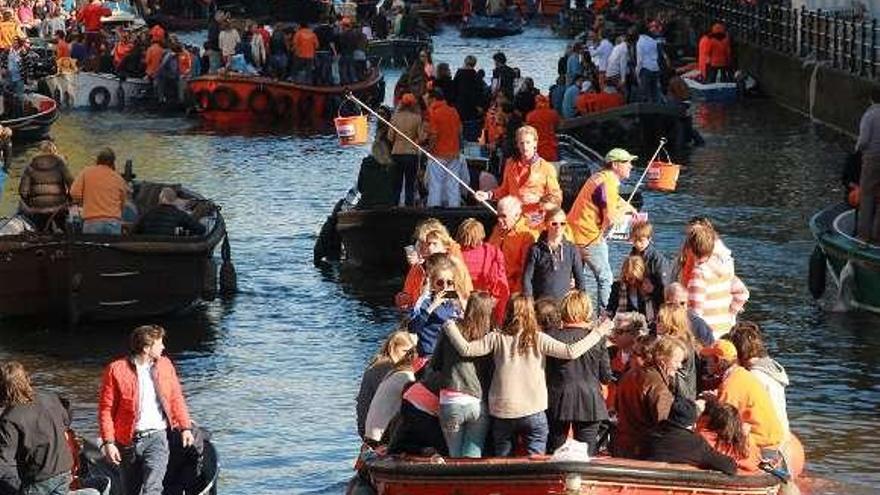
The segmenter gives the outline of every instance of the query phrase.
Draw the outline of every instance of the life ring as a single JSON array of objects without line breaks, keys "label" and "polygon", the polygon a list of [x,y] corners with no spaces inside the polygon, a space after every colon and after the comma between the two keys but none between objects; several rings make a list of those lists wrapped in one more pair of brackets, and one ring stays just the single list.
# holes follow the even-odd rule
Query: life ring
[{"label": "life ring", "polygon": [[808,286],[811,294],[815,299],[819,299],[825,291],[826,283],[826,256],[819,246],[815,246],[809,262]]},{"label": "life ring", "polygon": [[214,108],[215,104],[213,96],[211,92],[205,89],[197,91],[194,95],[195,101],[198,109],[203,110],[210,110]]},{"label": "life ring", "polygon": [[277,118],[282,120],[286,120],[290,118],[293,108],[294,103],[292,97],[287,95],[283,95],[275,101],[274,111]]},{"label": "life ring", "polygon": [[252,91],[248,97],[248,108],[254,113],[258,115],[265,115],[273,113],[275,110],[275,101],[271,92],[262,87],[258,87]]},{"label": "life ring", "polygon": [[220,86],[213,91],[212,96],[214,107],[219,110],[226,111],[234,109],[239,104],[239,98],[237,94],[233,89],[224,86]]},{"label": "life ring", "polygon": [[105,87],[99,86],[92,89],[89,95],[89,102],[91,110],[106,110],[110,104],[112,97],[110,91]]}]

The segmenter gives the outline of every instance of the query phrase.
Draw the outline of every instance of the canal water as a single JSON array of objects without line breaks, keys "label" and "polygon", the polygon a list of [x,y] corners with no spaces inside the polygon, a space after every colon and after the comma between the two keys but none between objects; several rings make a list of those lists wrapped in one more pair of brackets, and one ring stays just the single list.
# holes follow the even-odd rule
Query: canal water
[{"label": "canal water", "polygon": [[[76,171],[90,163],[99,146],[113,145],[121,162],[130,157],[140,178],[188,184],[224,207],[241,291],[232,303],[211,302],[187,317],[166,320],[168,353],[176,362],[194,419],[212,430],[222,461],[221,494],[342,493],[358,448],[355,430],[354,401],[362,369],[398,317],[390,302],[401,281],[381,274],[312,266],[311,251],[316,233],[334,203],[353,184],[365,147],[339,148],[333,136],[221,135],[202,129],[193,120],[144,113],[65,113],[53,128],[53,137]],[[676,194],[646,193],[646,206],[655,225],[657,246],[670,255],[679,247],[683,222],[696,214],[710,216],[735,254],[738,272],[752,292],[746,316],[763,324],[774,356],[786,367],[793,383],[788,390],[790,421],[806,447],[813,494],[870,494],[880,487],[876,450],[880,437],[876,424],[880,411],[880,319],[871,315],[830,311],[831,299],[814,304],[806,289],[807,258],[814,247],[806,223],[816,210],[841,198],[837,177],[850,142],[810,124],[806,119],[765,100],[751,100],[727,107],[699,107],[696,120],[708,144],[679,159],[687,164]],[[0,358],[24,361],[39,386],[65,393],[74,402],[74,423],[80,433],[94,438],[96,397],[102,365],[124,351],[127,332],[140,321],[60,331],[29,320],[1,320],[0,325]],[[448,61],[456,68],[470,52],[491,72],[490,56],[499,48],[545,91],[555,77],[556,60],[565,43],[543,30],[528,30],[523,36],[499,41],[462,40],[451,30],[435,38],[435,62]],[[0,216],[14,210],[19,173],[34,152],[32,148],[18,151],[4,185]],[[389,89],[400,72],[388,74]],[[625,246],[614,249],[618,261]]]}]

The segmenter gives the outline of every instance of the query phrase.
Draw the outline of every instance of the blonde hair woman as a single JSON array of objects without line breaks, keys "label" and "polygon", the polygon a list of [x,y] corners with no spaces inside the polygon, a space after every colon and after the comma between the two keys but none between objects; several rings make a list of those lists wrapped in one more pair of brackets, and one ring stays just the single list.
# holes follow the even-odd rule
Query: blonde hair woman
[{"label": "blonde hair woman", "polygon": [[696,365],[698,353],[702,347],[692,333],[689,319],[686,308],[674,303],[665,303],[660,309],[657,320],[656,330],[658,335],[664,335],[674,337],[681,341],[686,351],[684,360],[676,375],[678,393],[691,400],[695,400],[697,391],[697,374]]},{"label": "blonde hair woman", "polygon": [[407,326],[403,325],[387,336],[376,355],[372,358],[369,365],[362,375],[359,392],[356,401],[356,408],[358,433],[363,439],[365,431],[365,423],[370,404],[382,380],[414,345],[412,335],[406,330]]}]

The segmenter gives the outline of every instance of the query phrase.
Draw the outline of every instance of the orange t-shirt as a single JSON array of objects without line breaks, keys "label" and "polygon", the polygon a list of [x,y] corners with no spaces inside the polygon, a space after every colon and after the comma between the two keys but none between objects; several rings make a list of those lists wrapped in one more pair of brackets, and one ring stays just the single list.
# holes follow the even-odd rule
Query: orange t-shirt
[{"label": "orange t-shirt", "polygon": [[164,55],[165,49],[157,43],[154,43],[147,49],[145,57],[146,67],[145,72],[149,77],[154,78],[158,73]]},{"label": "orange t-shirt", "polygon": [[119,41],[117,44],[114,51],[114,60],[113,62],[115,67],[119,67],[124,59],[133,49],[133,44]]},{"label": "orange t-shirt", "polygon": [[498,247],[504,255],[510,295],[521,291],[524,267],[530,246],[536,241],[539,233],[529,228],[525,218],[521,218],[510,232],[503,232],[498,224],[496,225],[489,239],[489,243]]},{"label": "orange t-shirt", "polygon": [[435,101],[430,105],[428,117],[431,131],[434,140],[433,153],[440,158],[457,158],[460,153],[460,137],[462,125],[459,115],[456,109],[450,106],[444,101]]},{"label": "orange t-shirt", "polygon": [[751,372],[738,365],[728,371],[718,389],[718,401],[736,406],[743,422],[751,426],[749,437],[760,447],[771,447],[780,445],[784,439],[785,431],[769,395],[759,380]]},{"label": "orange t-shirt", "polygon": [[571,230],[574,243],[580,245],[591,245],[600,240],[605,229],[611,225],[612,217],[616,215],[620,207],[621,200],[619,196],[619,180],[611,169],[603,169],[590,177],[582,187],[568,215],[568,223]]},{"label": "orange t-shirt", "polygon": [[532,126],[537,130],[538,136],[538,153],[540,157],[551,162],[558,160],[558,141],[556,135],[556,131],[561,121],[559,114],[554,109],[547,107],[542,108],[538,107],[526,115],[526,123]]},{"label": "orange t-shirt", "polygon": [[70,57],[70,45],[64,40],[60,40],[56,45],[56,59],[58,59],[66,57]]},{"label": "orange t-shirt", "polygon": [[308,28],[301,28],[295,32],[293,40],[296,56],[305,59],[314,59],[320,41],[312,30]]},{"label": "orange t-shirt", "polygon": [[703,78],[705,79],[707,72],[707,67],[709,64],[710,38],[708,35],[704,35],[699,39],[698,47],[697,68]]},{"label": "orange t-shirt", "polygon": [[600,112],[624,105],[625,101],[622,95],[618,93],[612,93],[602,92],[597,94],[593,104],[596,112]]},{"label": "orange t-shirt", "polygon": [[747,445],[748,455],[744,457],[737,454],[733,449],[728,447],[720,449],[716,446],[717,438],[717,434],[710,430],[706,429],[704,422],[701,418],[696,427],[696,431],[702,436],[713,449],[722,454],[730,457],[736,462],[738,474],[748,475],[756,473],[760,471],[761,455],[761,451],[754,442],[753,438],[747,435]]},{"label": "orange t-shirt", "polygon": [[70,190],[70,194],[74,201],[83,205],[83,220],[116,219],[121,218],[128,191],[128,186],[123,178],[114,170],[107,166],[101,165],[93,165],[85,168],[74,181]]}]

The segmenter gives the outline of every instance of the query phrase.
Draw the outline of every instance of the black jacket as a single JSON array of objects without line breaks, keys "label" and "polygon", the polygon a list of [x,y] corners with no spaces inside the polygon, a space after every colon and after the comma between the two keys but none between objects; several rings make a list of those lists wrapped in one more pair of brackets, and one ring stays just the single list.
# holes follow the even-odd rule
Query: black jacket
[{"label": "black jacket", "polygon": [[662,421],[650,438],[646,460],[672,463],[689,464],[704,469],[710,469],[720,471],[730,475],[736,474],[736,462],[730,457],[719,453],[710,446],[703,437],[692,431],[681,427],[668,421]]},{"label": "black jacket", "polygon": [[39,154],[33,158],[29,166],[23,171],[19,188],[19,193],[22,201],[29,211],[37,213],[46,213],[51,212],[67,204],[69,189],[74,180],[63,158],[53,154]]},{"label": "black jacket", "polygon": [[[664,292],[665,286],[673,282],[672,275],[669,265],[663,254],[658,251],[652,241],[641,255],[645,261],[647,276],[649,277],[654,289],[652,293],[652,299],[654,303],[654,307],[658,312],[665,299]],[[632,250],[630,254],[635,255],[639,254]]]},{"label": "black jacket", "polygon": [[[602,395],[600,384],[608,384],[612,379],[609,357],[604,338],[579,358],[572,360],[564,360],[548,357],[546,361],[546,377],[548,396],[548,405],[547,416],[549,421],[571,421],[594,422],[609,419],[605,401]],[[564,343],[574,343],[585,337],[589,333],[587,329],[575,328],[548,330],[546,334]]]},{"label": "black jacket", "polygon": [[14,484],[18,482],[11,474],[17,468],[18,479],[24,485],[46,480],[54,476],[70,471],[73,461],[65,436],[70,420],[68,413],[57,395],[36,391],[33,403],[7,407],[0,415],[0,493],[15,492],[20,488]]},{"label": "black jacket", "polygon": [[485,83],[479,79],[476,70],[468,69],[458,69],[453,80],[453,85],[455,96],[455,105],[462,121],[468,121],[477,120],[480,115],[478,107],[485,109],[484,89]]},{"label": "black jacket", "polygon": [[173,205],[158,205],[142,216],[135,226],[134,232],[139,234],[172,236],[175,235],[175,230],[179,227],[184,229],[193,235],[203,235],[205,232],[205,227],[194,219],[188,214]]},{"label": "black jacket", "polygon": [[575,288],[582,291],[586,290],[586,279],[583,269],[583,263],[578,247],[564,238],[558,251],[551,253],[547,240],[546,233],[542,233],[537,241],[529,248],[523,273],[523,294],[538,299],[542,297],[551,297],[559,300],[569,291],[572,277],[575,282]]},{"label": "black jacket", "polygon": [[443,331],[435,345],[430,364],[433,370],[440,374],[440,388],[453,390],[486,400],[488,399],[489,387],[492,379],[493,361],[492,356],[468,357],[461,356],[453,346]]}]

